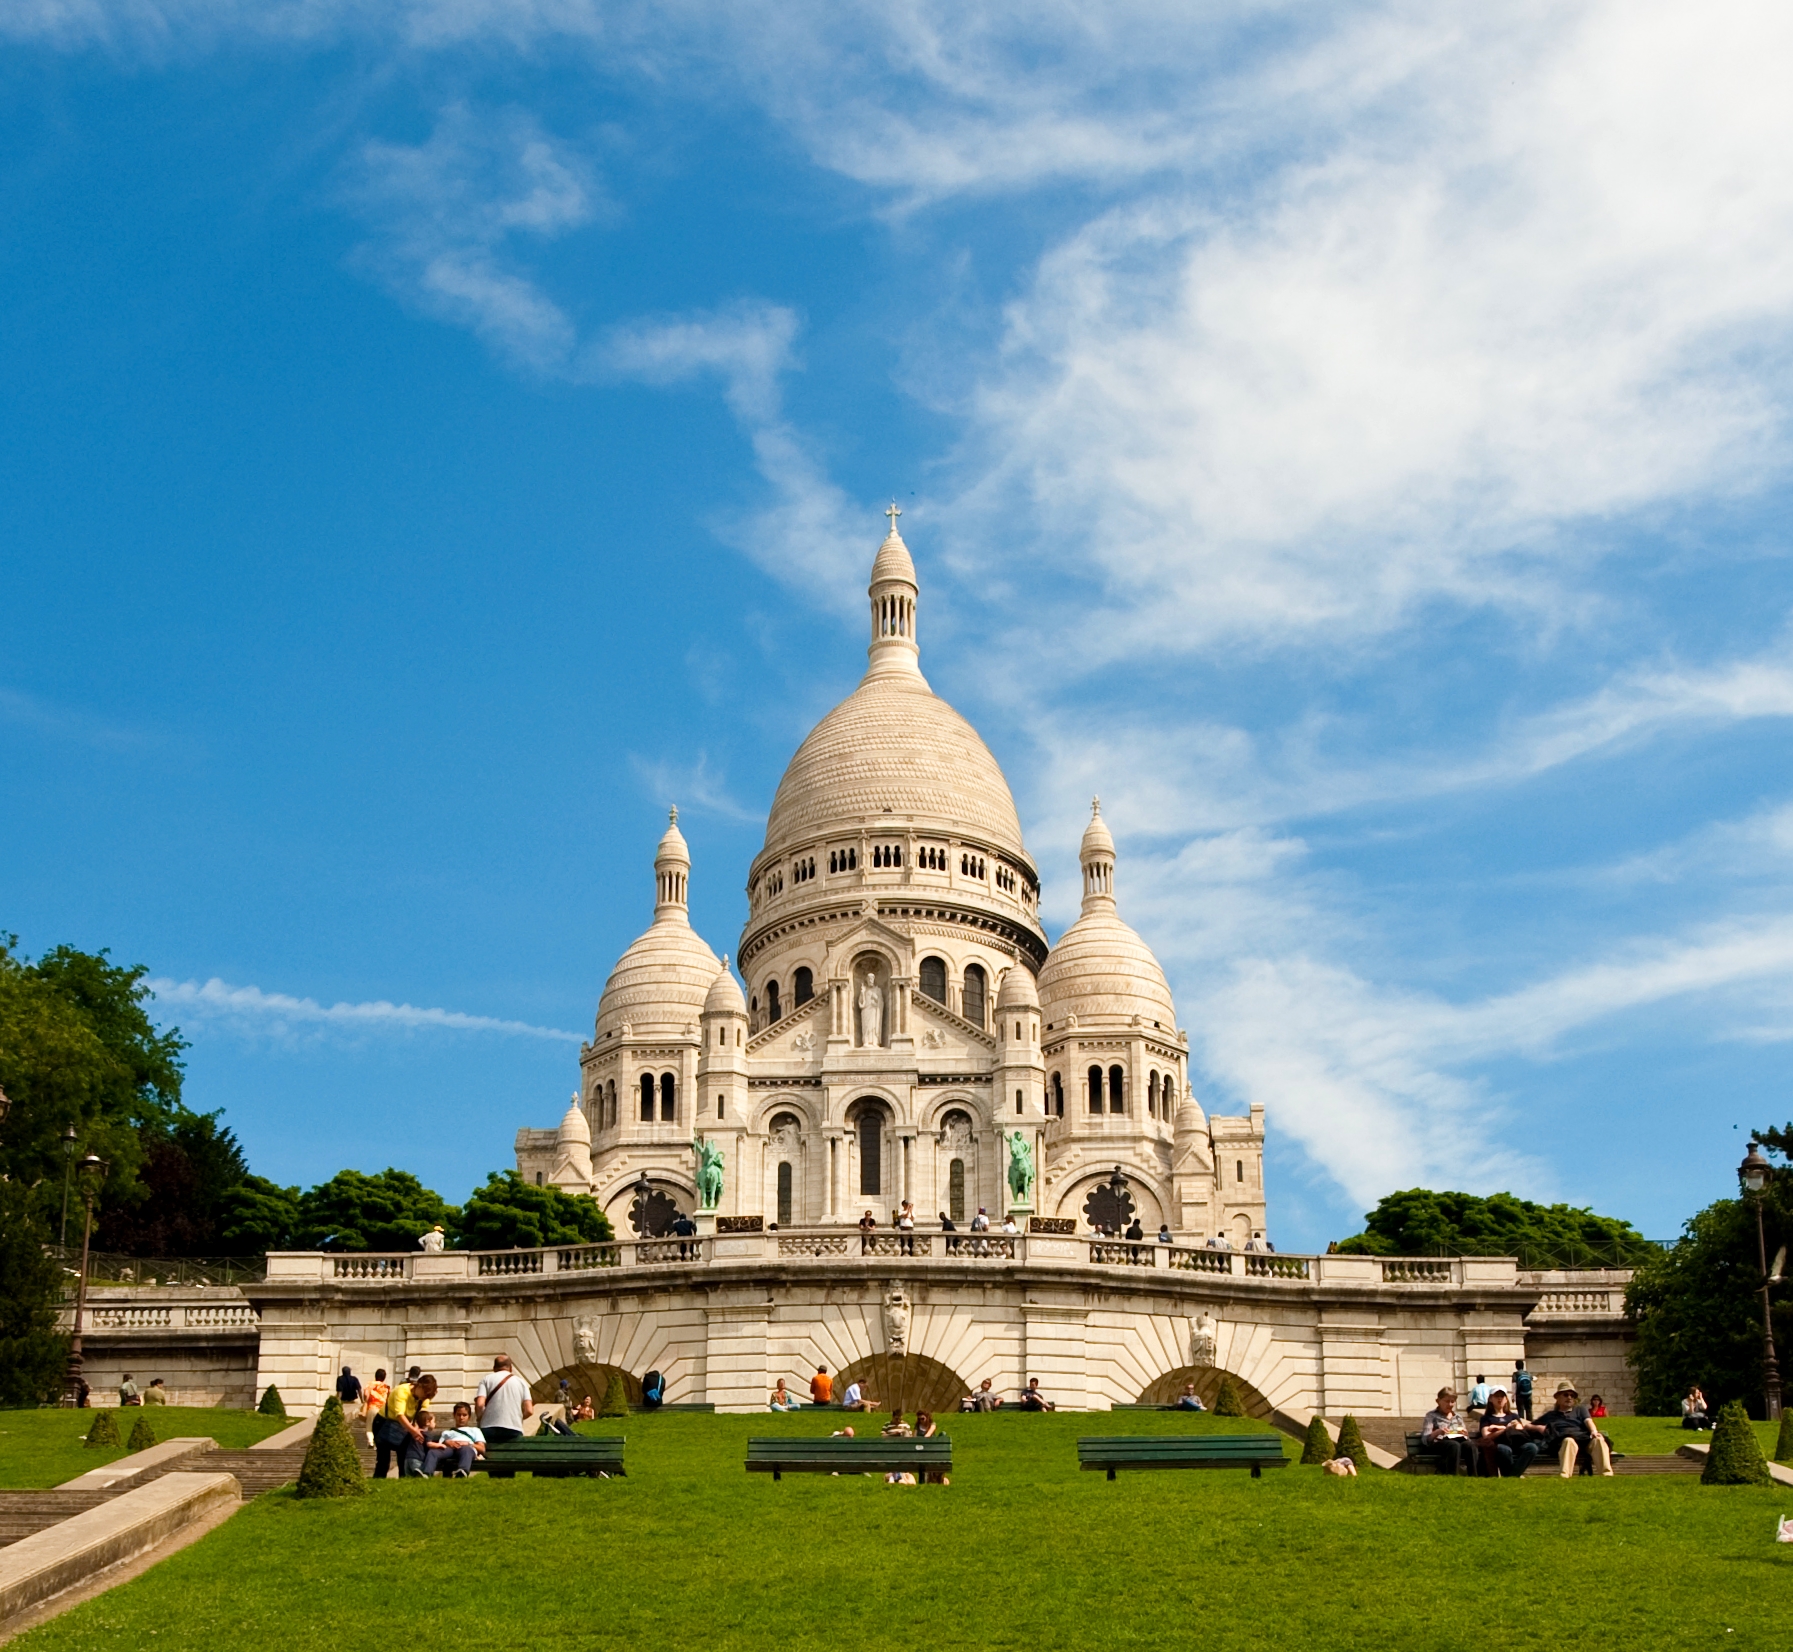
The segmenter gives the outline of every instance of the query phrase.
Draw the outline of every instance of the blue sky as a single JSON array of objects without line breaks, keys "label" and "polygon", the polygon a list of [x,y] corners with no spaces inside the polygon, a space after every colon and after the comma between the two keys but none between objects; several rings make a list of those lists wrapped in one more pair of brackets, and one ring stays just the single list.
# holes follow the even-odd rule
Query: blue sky
[{"label": "blue sky", "polygon": [[64,940],[148,964],[191,1049],[189,1100],[225,1110],[261,1171],[294,1182],[398,1162],[457,1198],[563,1107],[608,965],[649,917],[652,845],[674,800],[694,850],[693,918],[717,950],[732,950],[765,811],[788,753],[863,668],[862,582],[893,494],[923,577],[925,669],[1006,766],[1059,929],[1075,914],[1075,843],[1094,791],[1120,840],[1122,908],[1166,961],[1209,1110],[1269,1109],[1272,1228],[1286,1249],[1324,1245],[1390,1187],[1445,1184],[1592,1204],[1662,1236],[1729,1186],[1748,1126],[1787,1119],[1793,1018],[1793,570],[1788,553],[1793,255],[1789,17],[1768,5],[781,5],[9,1],[0,22],[0,922],[31,951]]}]

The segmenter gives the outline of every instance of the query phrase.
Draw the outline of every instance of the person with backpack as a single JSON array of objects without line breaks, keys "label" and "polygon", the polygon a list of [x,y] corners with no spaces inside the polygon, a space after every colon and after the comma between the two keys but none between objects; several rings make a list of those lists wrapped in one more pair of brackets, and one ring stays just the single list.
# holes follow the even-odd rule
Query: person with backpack
[{"label": "person with backpack", "polygon": [[663,1374],[656,1370],[651,1370],[643,1377],[643,1404],[645,1409],[657,1409],[664,1403],[665,1387]]},{"label": "person with backpack", "polygon": [[1514,1409],[1521,1418],[1527,1421],[1533,1420],[1533,1374],[1525,1368],[1525,1363],[1523,1359],[1516,1361],[1511,1397],[1514,1403]]},{"label": "person with backpack", "polygon": [[474,1398],[476,1418],[488,1443],[504,1443],[523,1437],[523,1421],[534,1415],[534,1405],[526,1384],[516,1373],[510,1355],[502,1353],[495,1358],[493,1368],[477,1385]]}]

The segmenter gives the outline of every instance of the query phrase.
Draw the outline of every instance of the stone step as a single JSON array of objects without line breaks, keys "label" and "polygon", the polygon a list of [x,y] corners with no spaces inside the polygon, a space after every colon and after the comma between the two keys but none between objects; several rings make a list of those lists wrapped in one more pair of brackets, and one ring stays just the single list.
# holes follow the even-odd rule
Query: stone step
[{"label": "stone step", "polygon": [[109,1501],[110,1494],[102,1491],[0,1491],[0,1546],[9,1545]]}]

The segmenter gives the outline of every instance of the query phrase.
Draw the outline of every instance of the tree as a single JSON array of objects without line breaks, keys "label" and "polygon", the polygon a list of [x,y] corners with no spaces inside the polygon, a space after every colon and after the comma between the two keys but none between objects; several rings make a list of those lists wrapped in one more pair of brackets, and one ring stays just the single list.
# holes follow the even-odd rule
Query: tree
[{"label": "tree", "polygon": [[1361,1473],[1371,1466],[1359,1423],[1354,1415],[1346,1414],[1341,1421],[1335,1456],[1350,1458]]},{"label": "tree", "polygon": [[85,1445],[90,1448],[119,1449],[122,1443],[114,1414],[109,1410],[99,1410],[95,1414],[89,1430],[84,1439]]},{"label": "tree", "polygon": [[1701,1478],[1705,1485],[1773,1484],[1750,1422],[1740,1402],[1732,1401],[1721,1408]]},{"label": "tree", "polygon": [[139,1202],[119,1204],[106,1210],[94,1238],[97,1247],[136,1256],[214,1256],[245,1253],[228,1247],[224,1239],[224,1217],[234,1194],[250,1174],[235,1133],[220,1124],[218,1113],[196,1114],[181,1106],[168,1117],[147,1122],[139,1132],[144,1158],[139,1177],[146,1196]]},{"label": "tree", "polygon": [[301,1193],[298,1186],[283,1188],[266,1178],[250,1174],[224,1196],[218,1214],[218,1254],[222,1256],[244,1256],[297,1247],[301,1222]]},{"label": "tree", "polygon": [[1530,1267],[1609,1265],[1632,1265],[1656,1249],[1629,1223],[1568,1205],[1540,1205],[1505,1192],[1484,1197],[1461,1192],[1411,1189],[1386,1195],[1365,1218],[1365,1231],[1338,1242],[1336,1250],[1349,1254],[1394,1255],[1513,1255]]},{"label": "tree", "polygon": [[0,1406],[32,1406],[55,1399],[62,1386],[69,1355],[69,1338],[59,1333],[55,1324],[63,1283],[61,1271],[45,1252],[48,1235],[30,1191],[13,1182],[0,1182]]},{"label": "tree", "polygon": [[1223,1374],[1219,1386],[1213,1410],[1214,1416],[1235,1417],[1242,1417],[1246,1415],[1246,1410],[1238,1390],[1231,1377]]},{"label": "tree", "polygon": [[276,1385],[270,1383],[264,1391],[257,1408],[260,1414],[285,1418],[288,1414],[282,1398]]},{"label": "tree", "polygon": [[324,1404],[308,1444],[295,1490],[299,1498],[343,1497],[365,1495],[368,1489],[361,1472],[360,1461],[346,1421],[340,1397],[332,1393]]},{"label": "tree", "polygon": [[1300,1461],[1303,1465],[1323,1464],[1332,1460],[1334,1453],[1333,1441],[1326,1428],[1323,1418],[1316,1412],[1311,1419],[1305,1436],[1303,1452]]},{"label": "tree", "polygon": [[446,1225],[457,1212],[411,1173],[391,1168],[372,1176],[348,1168],[300,1196],[298,1242],[302,1247],[339,1251],[415,1251],[421,1235],[437,1224]]},{"label": "tree", "polygon": [[135,1421],[127,1442],[127,1450],[132,1453],[152,1447],[157,1443],[154,1429],[147,1415],[140,1412]]},{"label": "tree", "polygon": [[528,1183],[514,1170],[491,1173],[483,1186],[475,1190],[451,1224],[451,1237],[458,1248],[481,1250],[591,1244],[613,1239],[612,1226],[594,1199]]},{"label": "tree", "polygon": [[1783,1410],[1773,1456],[1775,1461],[1783,1463],[1793,1462],[1793,1406]]},{"label": "tree", "polygon": [[626,1386],[621,1372],[612,1369],[604,1399],[596,1415],[605,1418],[629,1416],[629,1406]]}]

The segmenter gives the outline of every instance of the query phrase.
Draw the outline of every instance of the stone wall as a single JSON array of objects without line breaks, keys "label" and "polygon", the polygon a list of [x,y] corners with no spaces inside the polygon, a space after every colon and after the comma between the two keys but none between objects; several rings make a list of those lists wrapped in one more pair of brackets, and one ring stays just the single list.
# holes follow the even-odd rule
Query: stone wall
[{"label": "stone wall", "polygon": [[[173,1404],[203,1406],[248,1406],[258,1399],[256,1380],[261,1353],[259,1323],[243,1292],[233,1287],[90,1287],[83,1327],[84,1374],[99,1402],[115,1389],[128,1371],[140,1387],[161,1376]],[[61,1314],[61,1329],[72,1328],[72,1306]]]}]

